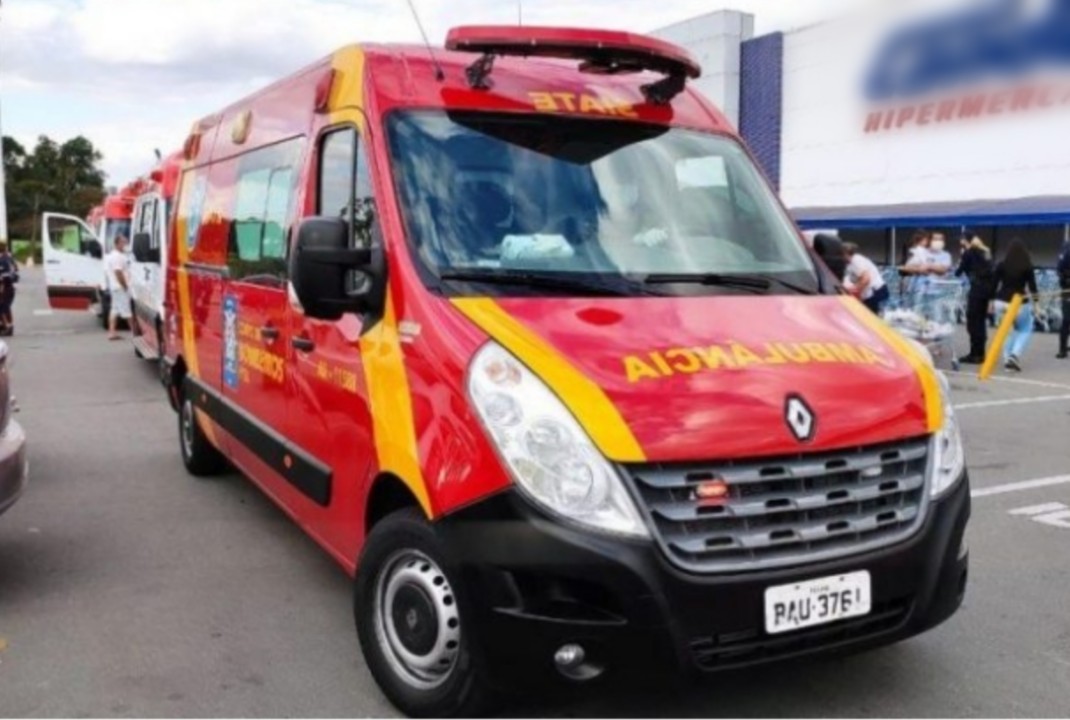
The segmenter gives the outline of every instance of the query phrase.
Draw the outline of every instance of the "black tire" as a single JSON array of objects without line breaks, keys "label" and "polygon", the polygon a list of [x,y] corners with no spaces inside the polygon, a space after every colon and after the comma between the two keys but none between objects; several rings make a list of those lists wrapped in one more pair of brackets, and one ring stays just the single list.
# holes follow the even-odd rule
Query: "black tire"
[{"label": "black tire", "polygon": [[[394,512],[376,524],[368,539],[359,562],[354,595],[354,608],[357,631],[366,663],[384,695],[401,711],[411,717],[475,717],[491,712],[495,704],[495,693],[487,682],[469,634],[463,634],[466,601],[454,592],[452,579],[457,576],[447,548],[434,529],[414,507]],[[429,662],[440,675],[429,675],[410,668],[398,654],[398,646],[422,662]],[[414,618],[406,629],[408,644],[397,633],[394,618],[400,618],[402,612],[405,619]],[[387,605],[386,597],[394,597],[389,620],[380,609]],[[423,654],[416,654],[430,640],[434,645]],[[396,580],[406,575],[414,576],[414,581]],[[440,663],[449,665],[447,670],[439,670]],[[455,642],[453,650],[438,651],[449,646]],[[440,655],[448,655],[449,662],[445,664]],[[393,640],[388,635],[395,630]],[[405,603],[415,597],[418,601]]]},{"label": "black tire", "polygon": [[166,350],[165,341],[159,323],[157,323],[156,331],[158,340],[157,349],[158,349],[157,364],[157,370],[160,381],[166,388],[170,379],[170,370],[166,360]]},{"label": "black tire", "polygon": [[190,474],[197,477],[208,477],[221,473],[226,467],[225,457],[208,440],[198,422],[192,400],[184,395],[178,414],[178,431],[181,456],[185,467]]},{"label": "black tire", "polygon": [[99,316],[102,329],[108,330],[111,305],[111,298],[110,293],[100,293],[100,314]]}]

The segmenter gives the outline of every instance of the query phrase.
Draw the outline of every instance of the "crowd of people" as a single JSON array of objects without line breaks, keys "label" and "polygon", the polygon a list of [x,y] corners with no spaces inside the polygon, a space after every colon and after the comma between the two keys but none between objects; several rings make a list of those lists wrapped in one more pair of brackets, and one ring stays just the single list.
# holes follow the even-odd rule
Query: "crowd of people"
[{"label": "crowd of people", "polygon": [[[989,323],[1001,323],[1016,296],[1021,296],[1023,300],[1002,350],[1003,365],[1008,371],[1021,372],[1023,357],[1029,345],[1040,311],[1040,299],[1034,262],[1024,241],[1016,237],[1008,245],[1004,256],[997,262],[980,235],[965,233],[960,242],[960,256],[957,265],[948,249],[944,233],[919,231],[912,238],[904,264],[898,268],[903,283],[902,294],[910,305],[917,305],[930,293],[939,281],[965,279],[969,286],[966,302],[966,324],[970,342],[969,352],[958,360],[963,364],[982,364],[986,356]],[[845,282],[847,288],[875,313],[880,314],[890,295],[886,282],[875,263],[860,253],[857,245],[846,243],[844,249],[847,259]],[[1057,357],[1063,360],[1070,357],[1070,241],[1062,249],[1057,268],[1062,295],[1062,316]]]}]

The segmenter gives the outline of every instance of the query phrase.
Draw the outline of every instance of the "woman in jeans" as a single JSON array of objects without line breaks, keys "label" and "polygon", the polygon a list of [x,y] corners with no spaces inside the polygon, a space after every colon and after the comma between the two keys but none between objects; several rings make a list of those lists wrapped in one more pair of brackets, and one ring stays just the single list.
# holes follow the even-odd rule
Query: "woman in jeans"
[{"label": "woman in jeans", "polygon": [[1014,295],[1023,295],[1024,299],[1004,348],[1003,357],[1006,369],[1021,372],[1021,358],[1026,350],[1034,328],[1034,316],[1038,291],[1032,259],[1022,239],[1017,237],[1011,241],[1006,255],[1002,261],[996,265],[994,274],[995,284],[995,308],[997,315],[1001,320]]}]

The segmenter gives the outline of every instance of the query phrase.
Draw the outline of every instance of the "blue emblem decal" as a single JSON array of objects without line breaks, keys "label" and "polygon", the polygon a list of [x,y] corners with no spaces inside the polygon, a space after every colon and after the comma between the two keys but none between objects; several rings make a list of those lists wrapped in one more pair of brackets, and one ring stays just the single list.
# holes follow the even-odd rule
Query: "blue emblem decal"
[{"label": "blue emblem decal", "polygon": [[223,307],[224,329],[224,357],[223,376],[224,384],[231,389],[236,389],[240,384],[239,363],[239,353],[237,331],[238,314],[239,306],[238,299],[231,294],[224,297]]}]

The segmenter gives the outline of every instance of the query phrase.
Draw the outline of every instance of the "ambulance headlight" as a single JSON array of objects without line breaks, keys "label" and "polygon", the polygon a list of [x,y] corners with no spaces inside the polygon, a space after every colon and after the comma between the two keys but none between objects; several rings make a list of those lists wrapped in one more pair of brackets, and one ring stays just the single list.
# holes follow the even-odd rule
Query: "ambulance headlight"
[{"label": "ambulance headlight", "polygon": [[962,478],[965,468],[965,455],[958,421],[951,400],[950,384],[945,375],[937,372],[941,388],[944,422],[943,427],[935,435],[933,441],[933,478],[931,486],[931,495],[935,498],[942,496],[948,491]]},{"label": "ambulance headlight", "polygon": [[491,439],[517,486],[536,503],[562,518],[600,531],[634,537],[650,537],[647,528],[615,469],[592,443],[587,434],[560,400],[541,380],[498,344],[490,341],[473,358],[468,379],[469,396]]}]

